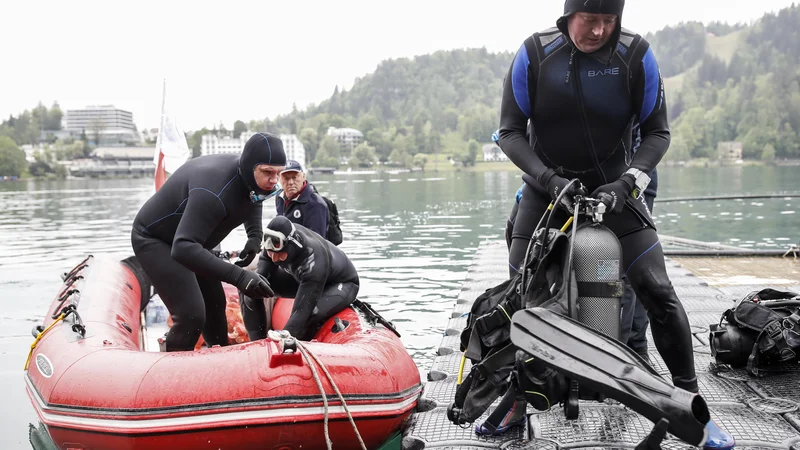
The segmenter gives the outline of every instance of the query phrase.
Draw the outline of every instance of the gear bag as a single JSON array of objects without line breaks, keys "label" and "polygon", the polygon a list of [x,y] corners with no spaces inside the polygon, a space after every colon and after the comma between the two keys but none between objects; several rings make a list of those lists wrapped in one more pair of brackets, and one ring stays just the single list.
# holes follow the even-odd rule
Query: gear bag
[{"label": "gear bag", "polygon": [[718,363],[727,364],[736,367],[746,366],[748,372],[755,376],[759,376],[759,365],[767,365],[796,362],[800,353],[800,297],[795,292],[779,291],[770,288],[748,294],[732,308],[725,311],[718,324],[711,324],[709,337],[712,354]]},{"label": "gear bag", "polygon": [[[454,401],[448,409],[448,418],[455,424],[471,423],[483,414],[495,400],[507,391],[517,364],[517,349],[510,341],[510,329],[511,317],[518,309],[541,306],[563,314],[567,312],[567,276],[572,267],[569,263],[569,239],[567,234],[551,228],[543,245],[545,234],[540,232],[535,236],[530,258],[525,270],[499,285],[487,290],[477,298],[471,309],[466,326],[461,335],[461,349],[473,364],[470,372],[456,390]],[[573,275],[570,288],[577,296],[577,284]]]}]

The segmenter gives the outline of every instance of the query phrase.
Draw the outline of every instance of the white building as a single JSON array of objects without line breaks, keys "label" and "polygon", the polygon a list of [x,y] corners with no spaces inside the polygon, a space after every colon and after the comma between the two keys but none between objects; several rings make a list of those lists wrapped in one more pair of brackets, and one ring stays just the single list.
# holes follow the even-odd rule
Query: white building
[{"label": "white building", "polygon": [[[210,134],[203,135],[201,141],[201,155],[218,154],[240,154],[243,150],[246,143],[254,133],[248,132],[243,132],[238,139],[231,136],[218,136]],[[295,160],[305,167],[306,165],[306,150],[295,134],[284,134],[278,136],[282,141],[287,160]]]},{"label": "white building", "polygon": [[339,144],[341,149],[346,150],[353,151],[355,147],[356,147],[363,142],[364,138],[363,134],[358,130],[350,128],[341,128],[329,127],[327,131],[327,136],[332,136]]},{"label": "white building", "polygon": [[508,161],[507,155],[502,151],[500,147],[495,144],[486,144],[482,146],[483,154],[483,160],[487,162],[496,161]]},{"label": "white building", "polygon": [[304,169],[307,169],[306,164],[306,151],[302,143],[295,134],[285,134],[279,136],[283,144],[287,160],[296,160],[302,165]]},{"label": "white building", "polygon": [[65,114],[65,130],[76,135],[85,133],[87,138],[92,141],[98,140],[94,145],[119,145],[138,142],[139,137],[134,124],[131,112],[118,109],[111,105],[101,105],[99,106],[88,106],[82,109],[67,110]]},{"label": "white building", "polygon": [[242,151],[247,140],[251,135],[243,133],[237,140],[231,136],[219,136],[211,134],[206,134],[202,136],[201,143],[201,155],[222,154],[240,154]]}]

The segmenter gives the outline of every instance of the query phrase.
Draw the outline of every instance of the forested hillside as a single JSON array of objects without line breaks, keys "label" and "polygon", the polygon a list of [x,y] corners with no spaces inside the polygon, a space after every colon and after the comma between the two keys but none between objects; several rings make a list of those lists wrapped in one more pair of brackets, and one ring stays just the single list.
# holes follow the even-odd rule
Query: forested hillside
[{"label": "forested hillside", "polygon": [[[651,42],[667,85],[667,95],[674,141],[666,159],[716,158],[718,141],[742,141],[746,159],[800,158],[800,33],[800,6],[793,6],[774,14],[766,15],[753,26],[690,22],[667,28],[645,37]],[[439,151],[466,158],[467,140],[486,142],[491,131],[496,128],[502,80],[513,54],[494,54],[481,50],[454,50],[408,59],[391,60],[381,63],[374,73],[356,81],[349,92],[338,91],[319,105],[276,118],[272,125],[277,130],[298,132],[314,156],[328,126],[348,126],[362,130],[379,158],[386,161],[395,149],[403,155]],[[326,149],[320,157],[328,158]]]},{"label": "forested hillside", "polygon": [[718,141],[742,141],[745,158],[768,160],[800,157],[800,140],[797,135],[800,128],[800,5],[781,10],[777,15],[766,15],[750,29],[746,29],[741,33],[728,61],[713,52],[705,52],[699,62],[685,74],[679,89],[667,92],[669,104],[673,139],[667,158],[675,160],[702,157],[714,158]]},{"label": "forested hillside", "polygon": [[[323,138],[329,126],[356,128],[362,132],[378,158],[402,165],[414,154],[440,152],[461,154],[462,159],[469,159],[466,143],[470,140],[485,141],[497,127],[503,78],[513,57],[511,53],[490,53],[483,49],[442,51],[409,59],[388,60],[381,63],[375,72],[357,80],[350,91],[335,91],[331,98],[305,111],[297,111],[276,119],[272,125],[276,130],[298,133],[312,158],[319,156],[320,162],[335,166],[333,145],[326,145]],[[321,155],[316,154],[321,145]]]}]

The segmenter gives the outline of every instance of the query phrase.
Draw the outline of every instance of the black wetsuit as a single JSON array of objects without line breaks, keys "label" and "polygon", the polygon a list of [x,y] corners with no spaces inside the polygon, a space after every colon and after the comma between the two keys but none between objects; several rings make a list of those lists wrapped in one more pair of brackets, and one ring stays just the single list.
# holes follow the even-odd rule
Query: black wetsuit
[{"label": "black wetsuit", "polygon": [[[257,271],[266,277],[277,296],[294,298],[294,304],[291,316],[284,328],[294,336],[302,340],[310,340],[325,322],[352,303],[356,298],[359,288],[359,279],[355,267],[343,251],[318,234],[300,225],[295,225],[295,229],[303,248],[298,248],[292,241],[286,244],[288,258],[284,261],[276,263],[272,261],[265,249],[260,257]],[[267,314],[263,302],[247,298],[242,303],[242,314],[250,341],[265,338],[270,325],[266,320]],[[273,221],[287,218],[280,216]]]},{"label": "black wetsuit", "polygon": [[271,155],[266,155],[258,148],[247,148],[242,156],[227,154],[202,156],[188,161],[173,173],[163,185],[142,207],[134,220],[131,241],[134,252],[171,315],[174,322],[166,338],[167,351],[183,351],[193,349],[201,333],[208,345],[227,345],[226,299],[220,280],[235,285],[244,269],[218,258],[211,251],[234,229],[244,223],[248,239],[261,239],[262,225],[262,203],[251,201],[251,191],[259,192],[253,177],[252,168],[258,163],[280,165],[286,164],[279,141],[272,144]]},{"label": "black wetsuit", "polygon": [[[630,166],[651,174],[668,148],[670,138],[661,77],[652,51],[642,37],[617,27],[614,36],[604,48],[592,54],[584,54],[574,47],[566,32],[566,19],[559,26],[534,35],[526,39],[514,59],[505,81],[500,117],[499,146],[525,174],[522,197],[514,224],[509,260],[512,267],[518,268],[535,227],[551,200],[551,196],[543,187],[551,170],[565,179],[579,178],[590,194],[600,186],[617,181]],[[624,270],[639,298],[648,310],[656,345],[672,374],[675,385],[691,391],[697,391],[692,349],[692,338],[687,317],[666,273],[662,249],[647,207],[641,197],[635,200],[629,197],[620,214],[605,214],[604,222],[619,238],[622,245]],[[631,159],[632,129],[637,120],[641,128],[641,146]],[[568,215],[559,208],[552,223],[563,224]],[[532,126],[529,140],[525,137],[529,118]]]}]

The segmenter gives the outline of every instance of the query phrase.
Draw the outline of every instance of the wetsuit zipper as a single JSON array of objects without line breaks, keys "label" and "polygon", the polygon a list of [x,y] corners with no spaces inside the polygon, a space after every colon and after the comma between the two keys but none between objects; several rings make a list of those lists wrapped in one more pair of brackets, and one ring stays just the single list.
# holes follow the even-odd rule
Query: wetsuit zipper
[{"label": "wetsuit zipper", "polygon": [[596,149],[594,144],[589,126],[588,119],[583,101],[577,62],[574,57],[577,50],[573,45],[570,55],[569,66],[566,77],[565,82],[569,84],[570,74],[575,78],[575,89],[579,107],[582,125],[589,145],[589,152],[596,169],[602,180],[602,184],[608,183],[607,179],[600,165]]}]

